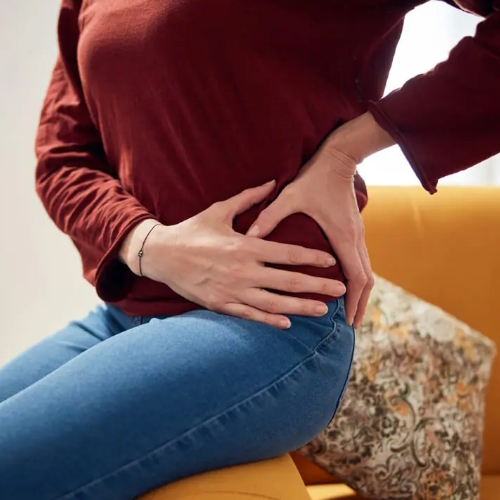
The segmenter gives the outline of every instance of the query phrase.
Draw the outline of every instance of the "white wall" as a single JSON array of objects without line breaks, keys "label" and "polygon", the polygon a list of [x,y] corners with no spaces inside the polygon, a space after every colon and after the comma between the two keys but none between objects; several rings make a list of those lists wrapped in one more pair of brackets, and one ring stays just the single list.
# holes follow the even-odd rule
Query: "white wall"
[{"label": "white wall", "polygon": [[80,316],[96,303],[94,290],[81,279],[79,257],[66,237],[60,234],[45,214],[34,192],[34,159],[33,147],[38,115],[56,55],[56,21],[60,0],[0,0],[0,301],[0,365],[15,354],[66,323],[70,318]]},{"label": "white wall", "polygon": [[[45,214],[35,195],[33,178],[34,166],[33,143],[39,111],[56,53],[56,18],[60,0],[0,0],[0,278],[0,365],[14,355],[66,323],[72,318],[81,316],[97,302],[94,292],[81,278],[79,258],[68,239],[58,232]],[[444,58],[450,47],[463,35],[472,32],[477,21],[473,18],[439,5],[431,5],[417,10],[409,18],[389,87],[394,87],[416,72],[427,69],[438,60]],[[363,165],[362,172],[370,183],[415,183],[415,178],[399,152],[395,149]],[[484,176],[477,171],[471,178],[472,171],[465,176],[455,178],[455,182],[491,182],[491,169],[486,168]]]}]

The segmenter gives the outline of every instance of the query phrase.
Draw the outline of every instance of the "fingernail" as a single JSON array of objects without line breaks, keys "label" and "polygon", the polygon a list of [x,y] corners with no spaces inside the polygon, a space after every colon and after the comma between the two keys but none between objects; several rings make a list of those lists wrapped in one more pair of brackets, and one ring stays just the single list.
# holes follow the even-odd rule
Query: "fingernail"
[{"label": "fingernail", "polygon": [[264,184],[264,186],[269,186],[276,183],[276,180],[272,180]]},{"label": "fingernail", "polygon": [[257,237],[260,233],[260,228],[257,226],[252,226],[249,230],[246,235],[252,237]]},{"label": "fingernail", "polygon": [[328,311],[328,306],[327,308],[326,304],[320,304],[322,305],[317,305],[315,308],[316,313],[321,315],[325,315]]},{"label": "fingernail", "polygon": [[336,264],[336,260],[331,256],[330,256],[326,258],[327,265],[332,266]]},{"label": "fingernail", "polygon": [[280,327],[284,328],[285,329],[289,329],[291,326],[291,321],[288,319],[282,319],[284,320],[280,320]]}]

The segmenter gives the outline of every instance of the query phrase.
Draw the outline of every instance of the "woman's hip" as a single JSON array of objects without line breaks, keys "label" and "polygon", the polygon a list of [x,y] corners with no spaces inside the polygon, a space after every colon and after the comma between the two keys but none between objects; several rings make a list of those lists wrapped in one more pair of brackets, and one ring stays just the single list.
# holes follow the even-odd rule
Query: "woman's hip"
[{"label": "woman's hip", "polygon": [[[353,328],[347,325],[344,307],[344,298],[328,302],[328,313],[320,318],[310,318],[299,316],[291,316],[292,328],[282,331],[265,325],[220,315],[206,311],[193,311],[179,317],[180,322],[193,321],[190,331],[212,330],[211,336],[202,334],[200,353],[207,351],[206,365],[214,380],[211,393],[228,407],[235,405],[245,409],[247,417],[251,415],[259,424],[261,431],[277,440],[290,440],[283,451],[288,451],[307,442],[327,426],[337,409],[349,378],[355,341]],[[215,324],[217,328],[210,328],[209,324]],[[241,425],[245,427],[246,423],[243,419]],[[198,328],[193,326],[199,320]]]}]

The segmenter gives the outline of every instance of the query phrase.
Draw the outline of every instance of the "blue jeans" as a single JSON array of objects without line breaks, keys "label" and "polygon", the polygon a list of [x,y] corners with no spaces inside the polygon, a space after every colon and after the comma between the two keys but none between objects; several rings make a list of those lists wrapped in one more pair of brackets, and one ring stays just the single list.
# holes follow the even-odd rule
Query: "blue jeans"
[{"label": "blue jeans", "polygon": [[337,409],[348,379],[354,347],[354,331],[346,323],[343,298],[329,303],[329,313],[321,318],[291,317],[292,327],[287,331],[203,310],[166,318],[133,318],[110,306],[100,307],[83,320],[71,323],[63,330],[39,343],[0,369],[0,500],[126,500],[178,479],[210,470],[276,456],[289,452],[308,442],[326,427]]}]

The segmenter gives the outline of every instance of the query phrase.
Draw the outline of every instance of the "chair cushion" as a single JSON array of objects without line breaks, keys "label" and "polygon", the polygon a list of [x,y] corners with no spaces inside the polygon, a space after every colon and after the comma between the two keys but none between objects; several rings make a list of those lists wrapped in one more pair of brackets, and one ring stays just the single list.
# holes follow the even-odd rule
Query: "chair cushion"
[{"label": "chair cushion", "polygon": [[305,486],[290,456],[286,455],[282,457],[205,473],[175,482],[153,491],[136,500],[310,500]]},{"label": "chair cushion", "polygon": [[314,440],[299,451],[330,472],[340,477],[356,491],[370,498],[406,498],[419,499],[449,497],[473,500],[478,498],[484,417],[484,397],[495,351],[493,342],[446,313],[378,277],[363,324],[357,335],[357,345],[351,378],[341,407],[334,421]]},{"label": "chair cushion", "polygon": [[348,487],[344,485],[336,484],[329,485],[317,485],[308,487],[308,492],[312,500],[360,500],[363,498],[355,494],[353,490]]}]

